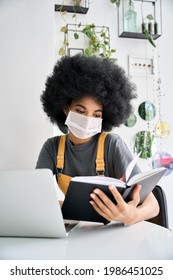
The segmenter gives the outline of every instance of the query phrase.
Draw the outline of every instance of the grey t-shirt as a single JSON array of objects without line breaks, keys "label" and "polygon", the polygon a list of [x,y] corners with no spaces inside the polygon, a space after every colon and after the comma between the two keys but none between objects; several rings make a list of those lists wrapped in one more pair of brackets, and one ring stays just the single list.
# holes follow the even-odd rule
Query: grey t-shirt
[{"label": "grey t-shirt", "polygon": [[[96,134],[91,140],[86,143],[76,146],[71,143],[68,136],[66,137],[65,156],[64,168],[62,173],[72,177],[77,176],[93,176],[97,175],[96,170],[96,164],[95,164],[97,148],[98,139],[100,134]],[[121,138],[117,135],[113,133],[108,133],[105,140],[104,151],[105,171],[105,175],[110,177],[119,178],[123,176],[127,167],[128,163],[132,160],[132,156],[128,148]],[[57,136],[47,140],[44,144],[40,152],[36,166],[36,168],[47,168],[52,170],[53,174],[57,174],[56,164],[57,158],[57,153],[59,140],[59,136]],[[136,166],[133,171],[131,175],[141,172],[138,166]]]}]

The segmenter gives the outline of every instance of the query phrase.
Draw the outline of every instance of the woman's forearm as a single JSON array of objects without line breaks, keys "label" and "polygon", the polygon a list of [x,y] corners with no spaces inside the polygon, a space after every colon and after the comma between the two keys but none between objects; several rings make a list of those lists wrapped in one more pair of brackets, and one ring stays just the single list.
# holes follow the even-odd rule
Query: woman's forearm
[{"label": "woman's forearm", "polygon": [[159,205],[153,193],[151,193],[145,200],[141,205],[136,208],[136,217],[134,223],[139,222],[137,221],[147,220],[156,216],[159,214]]}]

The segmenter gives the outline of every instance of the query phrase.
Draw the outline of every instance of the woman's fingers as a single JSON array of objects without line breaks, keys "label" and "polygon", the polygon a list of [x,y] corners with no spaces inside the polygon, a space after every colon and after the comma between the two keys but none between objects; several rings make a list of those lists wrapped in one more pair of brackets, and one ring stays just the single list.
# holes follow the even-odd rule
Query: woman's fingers
[{"label": "woman's fingers", "polygon": [[95,210],[97,211],[97,213],[101,215],[110,221],[115,219],[119,214],[119,210],[117,206],[117,202],[121,203],[125,208],[125,206],[126,204],[121,196],[121,195],[115,187],[116,186],[109,186],[110,189],[115,199],[115,202],[112,202],[107,196],[104,192],[99,189],[95,189],[91,195],[92,201],[90,201],[90,202]]},{"label": "woman's fingers", "polygon": [[98,214],[102,215],[104,217],[109,220],[113,219],[112,211],[115,205],[116,202],[116,200],[114,204],[107,196],[104,192],[99,189],[95,189],[91,195],[92,201],[90,201],[90,202],[95,210],[96,210]]},{"label": "woman's fingers", "polygon": [[103,212],[108,212],[109,208],[108,206],[110,203],[111,202],[107,196],[99,190],[97,192],[97,188],[95,191],[94,189],[94,192],[90,195],[93,200],[99,209]]},{"label": "woman's fingers", "polygon": [[110,185],[109,188],[109,189],[114,197],[116,202],[117,202],[118,206],[121,207],[125,207],[126,203],[123,198],[119,191],[117,189],[114,185]]},{"label": "woman's fingers", "polygon": [[90,195],[92,199],[90,202],[91,204],[98,214],[110,221],[121,221],[125,223],[132,223],[133,221],[137,205],[139,204],[140,198],[139,194],[141,187],[139,185],[134,188],[130,202],[126,203],[122,196],[115,186],[113,185],[108,186],[108,187],[112,194],[116,202],[112,202],[107,196],[104,192],[99,189],[95,189],[91,195]]},{"label": "woman's fingers", "polygon": [[110,221],[112,220],[108,217],[110,217],[110,213],[108,213],[109,210],[109,212],[111,211],[107,208],[108,209],[104,208],[106,209],[101,208],[96,204],[95,200],[91,200],[90,203],[97,213],[106,219]]}]

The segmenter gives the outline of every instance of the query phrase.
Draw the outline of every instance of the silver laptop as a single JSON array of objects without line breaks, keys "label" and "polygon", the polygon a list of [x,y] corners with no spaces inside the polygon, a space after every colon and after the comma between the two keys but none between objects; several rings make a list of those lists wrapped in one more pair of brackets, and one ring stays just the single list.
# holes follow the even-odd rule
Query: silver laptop
[{"label": "silver laptop", "polygon": [[41,237],[52,237],[56,238],[61,237],[65,237],[78,225],[74,220],[66,227],[62,214],[58,198],[58,188],[55,177],[49,169],[37,169],[35,170],[0,170],[0,236]]}]

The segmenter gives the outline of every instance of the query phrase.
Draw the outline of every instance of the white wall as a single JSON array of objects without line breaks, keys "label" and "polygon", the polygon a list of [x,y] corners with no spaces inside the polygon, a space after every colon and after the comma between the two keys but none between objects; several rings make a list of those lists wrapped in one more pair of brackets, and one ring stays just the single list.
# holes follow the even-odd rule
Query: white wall
[{"label": "white wall", "polygon": [[[173,0],[162,0],[162,35],[159,39],[155,41],[157,45],[156,49],[151,46],[146,40],[118,38],[117,9],[115,5],[111,4],[109,0],[92,0],[90,5],[90,9],[86,15],[77,14],[77,22],[84,24],[88,23],[89,24],[94,23],[96,26],[103,25],[110,27],[111,47],[112,48],[117,50],[116,55],[119,64],[128,72],[128,56],[145,58],[154,57],[156,65],[156,72],[155,81],[157,81],[158,75],[158,59],[160,64],[161,88],[161,104],[160,111],[161,109],[162,120],[167,121],[172,129],[172,123],[173,115],[172,104],[170,101],[172,97],[172,72],[173,58],[172,53],[173,35],[172,26],[173,4]],[[142,78],[138,77],[132,77],[137,86],[138,94],[138,98],[135,104],[135,113],[138,115],[137,109],[139,104],[144,101],[149,100],[154,103],[157,109],[157,114],[155,119],[149,123],[149,124],[138,116],[137,124],[132,128],[128,128],[124,126],[120,128],[114,129],[114,132],[119,134],[131,149],[131,142],[133,137],[138,131],[147,130],[153,131],[157,122],[159,121],[159,100],[157,96],[157,92],[153,92],[153,78],[147,77]],[[170,175],[164,177],[160,182],[160,184],[164,189],[166,193],[168,202],[169,220],[170,228],[173,228],[173,192],[172,187],[173,173]],[[59,48],[62,46],[63,38],[63,34],[58,30],[65,24],[64,21],[58,12],[56,12],[56,34],[55,55],[57,59],[59,58],[58,53]],[[173,134],[172,131],[169,137],[164,139],[157,139],[159,151],[160,150],[170,153],[173,157]],[[142,170],[151,169],[151,159],[143,160],[145,159],[139,159],[139,164]],[[64,16],[66,23],[75,23],[74,17],[73,19],[71,14]]]},{"label": "white wall", "polygon": [[44,87],[45,80],[52,70],[54,62],[54,0],[0,0],[0,32],[1,36],[0,51],[0,169],[13,168],[11,169],[26,168],[34,168],[38,154],[43,143],[47,138],[52,136],[52,125],[46,121],[46,117],[42,110],[40,100],[40,95]]}]

